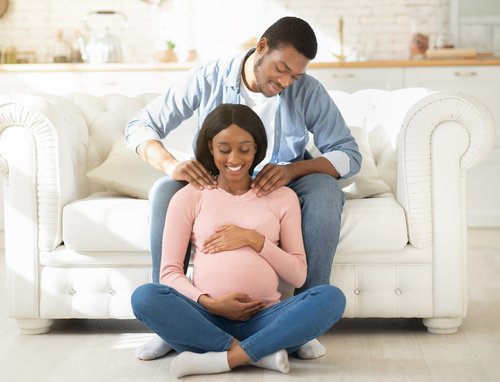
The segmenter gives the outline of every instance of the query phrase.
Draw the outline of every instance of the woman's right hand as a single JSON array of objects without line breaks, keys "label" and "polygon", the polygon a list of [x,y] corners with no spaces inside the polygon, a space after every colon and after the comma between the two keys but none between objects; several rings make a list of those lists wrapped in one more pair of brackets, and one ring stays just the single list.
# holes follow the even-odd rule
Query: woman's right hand
[{"label": "woman's right hand", "polygon": [[239,292],[234,292],[217,299],[215,299],[206,295],[201,295],[198,301],[202,306],[206,308],[208,312],[233,320],[245,321],[249,319],[257,312],[266,306],[262,300],[252,300],[249,295]]},{"label": "woman's right hand", "polygon": [[205,169],[203,165],[196,160],[187,160],[189,161],[180,162],[176,165],[172,172],[171,176],[174,180],[183,181],[187,181],[195,187],[201,190],[206,189],[212,189],[217,186],[217,182],[215,178]]}]

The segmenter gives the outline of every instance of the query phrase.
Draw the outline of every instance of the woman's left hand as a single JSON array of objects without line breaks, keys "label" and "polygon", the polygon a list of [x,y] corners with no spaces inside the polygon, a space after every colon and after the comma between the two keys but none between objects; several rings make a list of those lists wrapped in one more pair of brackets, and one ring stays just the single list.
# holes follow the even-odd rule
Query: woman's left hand
[{"label": "woman's left hand", "polygon": [[245,229],[235,225],[225,225],[216,229],[215,233],[208,238],[204,243],[204,247],[201,252],[213,254],[219,252],[237,249],[249,245],[258,252],[260,252],[264,244],[264,237],[254,230]]}]

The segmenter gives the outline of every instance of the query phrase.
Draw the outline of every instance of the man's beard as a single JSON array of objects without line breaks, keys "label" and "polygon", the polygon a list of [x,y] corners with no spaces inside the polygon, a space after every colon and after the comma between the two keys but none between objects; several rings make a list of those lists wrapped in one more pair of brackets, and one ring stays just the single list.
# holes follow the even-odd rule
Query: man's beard
[{"label": "man's beard", "polygon": [[259,79],[259,68],[261,67],[264,57],[260,57],[257,62],[254,64],[253,69],[254,74],[256,83],[258,90],[258,92],[262,94],[267,97],[271,97],[263,92],[262,84],[260,84]]}]

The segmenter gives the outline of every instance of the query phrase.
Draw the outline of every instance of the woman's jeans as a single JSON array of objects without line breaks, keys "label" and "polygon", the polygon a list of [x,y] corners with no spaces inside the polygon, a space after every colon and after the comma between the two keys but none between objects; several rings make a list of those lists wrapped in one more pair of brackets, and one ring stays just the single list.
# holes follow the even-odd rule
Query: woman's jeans
[{"label": "woman's jeans", "polygon": [[[304,243],[308,266],[306,283],[294,293],[299,293],[317,285],[329,284],[333,260],[339,239],[342,210],[344,202],[344,194],[337,180],[329,175],[321,174],[311,174],[292,181],[288,186],[295,191],[300,201],[302,213],[302,228]],[[152,262],[152,281],[158,284],[161,259],[163,232],[167,208],[172,196],[187,183],[179,182],[167,177],[163,177],[157,181],[151,190],[149,196],[151,211],[151,240]]]},{"label": "woman's jeans", "polygon": [[152,283],[137,288],[132,295],[132,307],[136,317],[169,344],[178,352],[189,351],[199,353],[228,351],[234,337],[254,363],[265,356],[285,348],[291,354],[307,342],[325,333],[340,319],[344,311],[346,300],[341,290],[331,285],[318,286],[262,310],[246,321],[234,321],[209,313],[202,305],[187,298],[172,288],[162,284]]}]

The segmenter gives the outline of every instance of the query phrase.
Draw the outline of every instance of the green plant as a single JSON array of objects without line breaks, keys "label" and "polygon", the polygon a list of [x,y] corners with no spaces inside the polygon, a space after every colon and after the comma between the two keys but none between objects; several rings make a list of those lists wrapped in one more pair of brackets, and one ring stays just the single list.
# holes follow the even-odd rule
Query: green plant
[{"label": "green plant", "polygon": [[176,45],[176,44],[173,40],[169,40],[166,42],[168,50],[169,49],[173,49],[171,50],[175,49]]}]

